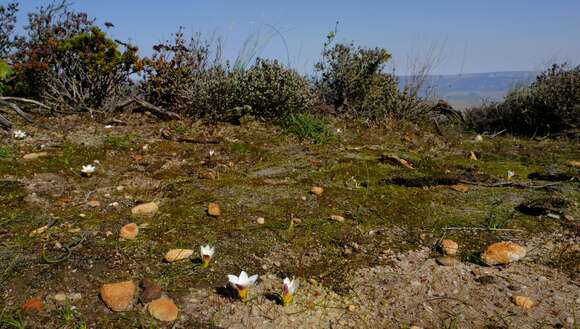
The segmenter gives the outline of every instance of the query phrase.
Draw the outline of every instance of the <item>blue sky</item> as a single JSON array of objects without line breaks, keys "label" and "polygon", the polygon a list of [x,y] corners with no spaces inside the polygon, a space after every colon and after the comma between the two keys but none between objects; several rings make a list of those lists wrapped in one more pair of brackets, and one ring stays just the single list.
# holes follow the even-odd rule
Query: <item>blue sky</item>
[{"label": "blue sky", "polygon": [[[318,58],[326,34],[339,21],[338,40],[345,42],[353,41],[363,46],[387,48],[393,55],[392,65],[399,75],[409,72],[410,63],[424,60],[434,54],[441,60],[433,72],[445,74],[519,70],[541,70],[549,63],[567,61],[574,64],[580,63],[580,0],[545,1],[533,0],[501,0],[471,1],[459,0],[373,1],[311,0],[278,1],[248,0],[244,1],[206,0],[74,0],[74,8],[88,12],[100,22],[111,21],[116,25],[110,32],[115,38],[130,40],[139,46],[144,55],[150,54],[152,45],[166,39],[182,25],[187,33],[200,32],[210,39],[223,38],[225,57],[234,58],[248,37],[259,33],[265,41],[270,34],[269,42],[260,50],[260,56],[279,59],[286,63],[289,56],[291,66],[303,72],[310,72]],[[21,4],[22,14],[42,4],[47,4],[46,0],[23,0]],[[288,52],[280,35],[272,31],[271,25],[285,38]]]}]

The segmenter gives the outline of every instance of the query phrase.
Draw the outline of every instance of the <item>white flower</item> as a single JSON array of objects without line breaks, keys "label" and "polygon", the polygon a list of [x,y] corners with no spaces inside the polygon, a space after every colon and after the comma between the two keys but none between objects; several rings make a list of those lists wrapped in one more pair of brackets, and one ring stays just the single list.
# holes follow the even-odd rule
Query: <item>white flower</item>
[{"label": "white flower", "polygon": [[483,141],[483,137],[482,136],[478,134],[477,136],[476,134],[475,140],[476,142],[480,142]]},{"label": "white flower", "polygon": [[89,164],[87,165],[83,165],[81,171],[81,173],[85,175],[86,176],[90,176],[95,172],[96,168],[94,165]]},{"label": "white flower", "polygon": [[240,299],[244,300],[247,296],[248,292],[250,286],[255,284],[256,280],[258,279],[258,275],[253,275],[249,277],[245,271],[241,271],[239,277],[234,275],[228,275],[229,282],[231,283],[238,292]]},{"label": "white flower", "polygon": [[212,149],[210,150],[209,151],[209,155],[211,158],[214,154],[216,152]]},{"label": "white flower", "polygon": [[336,131],[337,135],[338,134],[342,133],[342,129],[341,128],[337,128]]},{"label": "white flower", "polygon": [[23,139],[27,137],[27,136],[26,132],[20,130],[16,130],[15,132],[14,130],[14,138],[19,139]]},{"label": "white flower", "polygon": [[215,248],[209,245],[205,245],[200,247],[200,253],[202,260],[203,267],[206,268],[208,267],[211,260],[212,259],[215,252]]},{"label": "white flower", "polygon": [[515,176],[515,172],[510,170],[508,170],[507,175],[507,179],[510,180]]},{"label": "white flower", "polygon": [[284,305],[288,305],[292,303],[294,293],[295,293],[299,285],[297,280],[295,279],[290,280],[287,276],[283,281],[283,287],[282,300]]}]

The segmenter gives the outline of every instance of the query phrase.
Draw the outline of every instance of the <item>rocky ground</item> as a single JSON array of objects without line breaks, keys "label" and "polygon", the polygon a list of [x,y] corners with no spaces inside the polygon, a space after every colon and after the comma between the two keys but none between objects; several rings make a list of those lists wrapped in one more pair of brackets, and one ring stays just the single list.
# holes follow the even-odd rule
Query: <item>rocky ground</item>
[{"label": "rocky ground", "polygon": [[[321,145],[302,142],[277,127],[252,121],[239,126],[185,121],[160,123],[143,114],[123,115],[110,126],[81,117],[52,118],[43,123],[53,130],[21,126],[28,135],[20,140],[8,133],[0,137],[0,328],[575,328],[580,327],[580,198],[579,181],[580,149],[578,141],[482,136],[444,131],[444,137],[409,125],[390,130],[333,122],[334,138]],[[226,276],[243,271],[260,276],[242,302]],[[287,276],[301,282],[291,305],[281,306],[282,281]],[[208,268],[201,266],[199,247],[208,244],[216,250]],[[91,164],[96,170],[89,176],[80,174],[83,166]],[[488,246],[507,240],[507,245]]]}]

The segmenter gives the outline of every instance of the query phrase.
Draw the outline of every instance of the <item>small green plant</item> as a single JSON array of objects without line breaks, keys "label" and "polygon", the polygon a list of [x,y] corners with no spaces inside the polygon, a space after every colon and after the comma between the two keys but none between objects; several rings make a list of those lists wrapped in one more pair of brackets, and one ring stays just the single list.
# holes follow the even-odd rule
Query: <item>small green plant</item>
[{"label": "small green plant", "polygon": [[2,147],[0,145],[0,159],[9,158],[11,154],[11,153],[8,148]]},{"label": "small green plant", "polygon": [[117,149],[127,149],[131,147],[133,137],[129,135],[125,135],[123,136],[107,136],[105,140],[105,142],[110,148]]},{"label": "small green plant", "polygon": [[17,329],[25,329],[25,324],[23,320],[19,317],[19,318],[10,317],[6,317],[5,318],[3,314],[0,314],[0,329],[10,329],[8,328]]},{"label": "small green plant", "polygon": [[60,310],[61,317],[64,324],[68,324],[69,323],[75,319],[75,313],[72,307],[68,303],[64,305]]},{"label": "small green plant", "polygon": [[331,131],[328,123],[323,119],[314,116],[310,114],[293,114],[284,119],[283,126],[286,131],[295,135],[302,140],[311,140],[316,143],[323,143],[328,141],[335,136]]}]

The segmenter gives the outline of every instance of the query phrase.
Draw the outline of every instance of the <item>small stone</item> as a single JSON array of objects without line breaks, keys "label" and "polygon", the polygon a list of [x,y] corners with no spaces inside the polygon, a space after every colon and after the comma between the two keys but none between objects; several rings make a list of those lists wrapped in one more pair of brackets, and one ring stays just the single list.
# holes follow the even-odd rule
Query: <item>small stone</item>
[{"label": "small stone", "polygon": [[148,309],[149,313],[155,318],[161,321],[166,321],[168,322],[177,320],[179,310],[171,298],[164,297],[155,300],[148,304]]},{"label": "small stone", "polygon": [[474,140],[475,142],[479,142],[483,141],[483,139],[482,135],[478,134],[479,135],[476,135]]},{"label": "small stone", "polygon": [[108,238],[110,236],[113,235],[113,232],[109,231],[106,231],[105,234]]},{"label": "small stone", "polygon": [[132,208],[131,211],[132,215],[139,217],[153,217],[158,211],[158,205],[154,202],[150,202],[146,203],[140,204]]},{"label": "small stone", "polygon": [[436,260],[437,263],[443,266],[454,266],[457,264],[457,260],[455,257],[449,256],[440,256],[442,257],[438,257]]},{"label": "small stone", "polygon": [[39,158],[48,156],[48,153],[46,152],[41,152],[37,153],[30,153],[23,156],[23,159],[26,160],[35,160]]},{"label": "small stone", "polygon": [[258,223],[256,224],[263,225],[264,225],[265,222],[265,218],[261,217],[258,217],[256,221]]},{"label": "small stone", "polygon": [[213,217],[218,217],[221,215],[221,211],[220,206],[216,203],[210,203],[207,210],[208,214]]},{"label": "small stone", "polygon": [[65,302],[68,298],[66,294],[61,292],[56,294],[51,298],[58,302]]},{"label": "small stone", "polygon": [[507,288],[513,291],[520,291],[522,289],[520,285],[514,284],[510,284],[506,287],[509,287]]},{"label": "small stone", "polygon": [[119,236],[124,239],[130,240],[134,240],[137,236],[139,232],[139,227],[134,223],[130,223],[125,225],[120,229]]},{"label": "small stone", "polygon": [[310,192],[315,195],[317,196],[321,196],[323,194],[324,190],[323,188],[318,186],[315,186],[311,188]]},{"label": "small stone", "polygon": [[429,236],[425,233],[421,233],[419,236],[420,240],[422,241],[426,241],[428,237]]},{"label": "small stone", "polygon": [[495,243],[487,247],[485,251],[482,253],[481,258],[484,263],[489,266],[504,264],[508,264],[519,260],[526,256],[526,248],[515,243],[511,242],[498,242],[500,243]]},{"label": "small stone", "polygon": [[346,219],[342,216],[338,215],[331,215],[330,218],[331,220],[339,222],[344,222],[345,220]]},{"label": "small stone", "polygon": [[441,249],[445,255],[448,255],[453,256],[457,254],[458,249],[458,245],[455,241],[448,239],[446,239],[441,242]]},{"label": "small stone", "polygon": [[304,201],[308,200],[307,199],[307,197],[305,196],[301,196],[301,200]]},{"label": "small stone", "polygon": [[208,170],[207,171],[203,171],[198,174],[198,177],[201,179],[215,180],[217,178],[217,174],[214,171]]},{"label": "small stone", "polygon": [[44,307],[44,305],[40,297],[34,297],[29,299],[21,306],[21,310],[25,313],[38,313],[43,311]]},{"label": "small stone", "polygon": [[513,302],[524,309],[528,309],[532,308],[535,304],[534,301],[527,297],[518,295],[514,295],[513,298]]},{"label": "small stone", "polygon": [[483,285],[486,285],[496,283],[497,281],[495,277],[491,275],[482,275],[474,280]]},{"label": "small stone", "polygon": [[117,202],[113,202],[109,204],[109,206],[114,207],[118,207],[119,205],[119,203]]},{"label": "small stone", "polygon": [[101,206],[101,203],[97,200],[91,200],[87,202],[87,204],[88,206],[93,208],[97,208]]},{"label": "small stone", "polygon": [[165,254],[164,259],[168,262],[174,262],[182,260],[187,259],[192,255],[193,255],[194,251],[190,249],[171,249]]},{"label": "small stone", "polygon": [[117,186],[116,189],[118,192],[122,192],[123,191],[125,187],[121,185],[119,186]]},{"label": "small stone", "polygon": [[458,192],[465,193],[469,191],[469,187],[467,185],[463,184],[456,184],[454,185],[450,185],[450,188]]},{"label": "small stone", "polygon": [[350,312],[355,312],[356,308],[357,307],[353,304],[349,304],[347,307],[347,310]]},{"label": "small stone", "polygon": [[131,305],[135,294],[136,286],[132,281],[123,281],[125,282],[112,283],[103,285],[100,290],[100,295],[107,307],[116,312],[123,311],[127,310]]},{"label": "small stone", "polygon": [[291,219],[291,223],[294,225],[298,225],[302,223],[302,220],[299,218],[294,217]]},{"label": "small stone", "polygon": [[161,297],[162,293],[162,288],[149,278],[144,278],[141,283],[141,285],[143,289],[143,291],[141,295],[143,302],[147,303],[152,301]]}]

